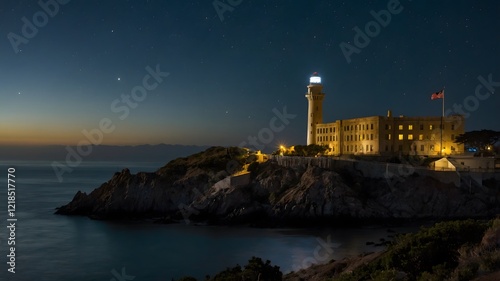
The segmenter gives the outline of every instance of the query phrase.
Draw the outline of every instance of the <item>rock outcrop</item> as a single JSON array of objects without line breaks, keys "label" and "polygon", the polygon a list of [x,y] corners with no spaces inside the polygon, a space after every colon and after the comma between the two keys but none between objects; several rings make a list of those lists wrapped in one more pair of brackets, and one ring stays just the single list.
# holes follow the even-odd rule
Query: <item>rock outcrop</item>
[{"label": "rock outcrop", "polygon": [[228,186],[226,177],[244,164],[252,161],[246,150],[234,148],[213,147],[204,152],[187,157],[174,160],[154,173],[140,173],[133,175],[126,169],[114,175],[112,179],[89,194],[78,192],[70,203],[59,208],[56,213],[70,215],[83,215],[100,219],[129,218],[153,218],[166,217],[179,220],[207,221],[217,223],[236,223],[243,222],[282,223],[302,221],[328,221],[334,219],[402,219],[435,218],[490,217],[500,213],[500,182],[490,180],[487,185],[479,189],[472,189],[443,183],[431,177],[411,174],[389,183],[383,178],[367,178],[354,171],[325,169],[315,166],[291,168],[278,165],[273,161],[251,165],[252,177],[250,184],[236,187]]}]

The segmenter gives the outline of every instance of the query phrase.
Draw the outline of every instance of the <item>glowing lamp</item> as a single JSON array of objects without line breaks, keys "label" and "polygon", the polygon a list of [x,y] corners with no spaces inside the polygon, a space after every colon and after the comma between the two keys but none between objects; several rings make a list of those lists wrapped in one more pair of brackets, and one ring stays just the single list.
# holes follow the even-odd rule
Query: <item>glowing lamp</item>
[{"label": "glowing lamp", "polygon": [[310,84],[321,84],[321,77],[317,76],[314,76],[310,77]]}]

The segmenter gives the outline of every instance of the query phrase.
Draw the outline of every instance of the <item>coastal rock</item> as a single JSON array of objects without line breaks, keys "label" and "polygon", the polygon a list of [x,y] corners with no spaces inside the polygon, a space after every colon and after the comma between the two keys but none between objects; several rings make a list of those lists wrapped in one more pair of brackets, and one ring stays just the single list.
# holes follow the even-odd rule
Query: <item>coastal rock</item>
[{"label": "coastal rock", "polygon": [[111,179],[89,194],[78,192],[70,203],[59,208],[56,213],[70,215],[83,215],[100,219],[170,217],[179,220],[207,221],[216,223],[267,222],[275,222],[348,220],[401,219],[483,217],[493,216],[500,213],[500,184],[496,181],[488,181],[486,185],[473,190],[466,186],[456,186],[452,183],[443,183],[434,177],[411,174],[390,182],[383,178],[371,178],[363,176],[359,171],[355,170],[321,168],[313,165],[292,168],[279,165],[273,161],[259,164],[253,169],[250,183],[243,186],[231,186],[227,177],[235,171],[229,171],[227,167],[241,166],[248,162],[249,156],[246,149],[215,147],[189,157],[174,160],[154,173],[140,173],[133,175],[126,169],[114,175]]}]

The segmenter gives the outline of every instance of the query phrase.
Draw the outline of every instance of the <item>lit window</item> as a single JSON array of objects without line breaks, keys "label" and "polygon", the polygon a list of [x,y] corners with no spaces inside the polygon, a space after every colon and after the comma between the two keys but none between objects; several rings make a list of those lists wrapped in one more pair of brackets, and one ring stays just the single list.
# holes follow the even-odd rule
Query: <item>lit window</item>
[{"label": "lit window", "polygon": [[403,130],[403,125],[399,125],[398,128],[399,130]]},{"label": "lit window", "polygon": [[398,137],[399,140],[403,140],[404,139],[404,135],[403,134],[399,134]]},{"label": "lit window", "polygon": [[387,137],[388,140],[391,140],[391,134],[388,134]]},{"label": "lit window", "polygon": [[419,139],[421,142],[424,138],[424,135],[422,134],[419,135]]},{"label": "lit window", "polygon": [[413,125],[408,125],[408,130],[413,130]]},{"label": "lit window", "polygon": [[434,126],[433,125],[429,125],[429,130],[433,130],[434,128]]},{"label": "lit window", "polygon": [[413,134],[409,134],[408,136],[408,140],[413,140]]}]

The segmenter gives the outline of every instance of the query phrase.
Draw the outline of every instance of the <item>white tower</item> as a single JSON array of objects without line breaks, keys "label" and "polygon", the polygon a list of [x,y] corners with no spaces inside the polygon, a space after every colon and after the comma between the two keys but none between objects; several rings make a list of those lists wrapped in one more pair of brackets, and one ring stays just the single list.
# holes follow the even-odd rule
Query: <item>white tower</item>
[{"label": "white tower", "polygon": [[314,144],[316,143],[316,124],[320,124],[323,122],[322,117],[322,103],[325,95],[322,91],[323,87],[321,83],[321,78],[316,71],[310,78],[310,84],[307,86],[308,90],[307,94],[305,96],[308,100],[308,117],[307,140],[307,145]]}]

